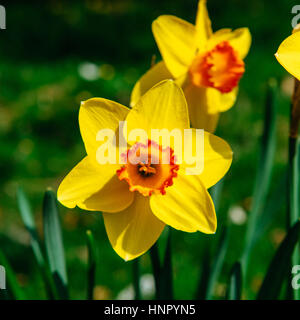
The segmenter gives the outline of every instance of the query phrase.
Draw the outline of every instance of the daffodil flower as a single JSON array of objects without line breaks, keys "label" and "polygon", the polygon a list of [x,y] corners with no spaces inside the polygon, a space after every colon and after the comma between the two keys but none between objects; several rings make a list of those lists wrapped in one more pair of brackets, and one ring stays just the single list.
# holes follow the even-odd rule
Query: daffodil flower
[{"label": "daffodil flower", "polygon": [[191,125],[195,128],[201,128],[214,133],[219,117],[219,113],[226,111],[232,107],[235,102],[238,90],[238,83],[245,70],[243,61],[249,50],[251,42],[251,36],[248,28],[241,28],[234,31],[230,29],[222,29],[213,33],[206,5],[206,0],[200,0],[195,25],[171,15],[164,15],[157,18],[152,25],[153,33],[163,59],[142,76],[135,86],[131,98],[131,105],[135,104],[144,93],[156,83],[164,79],[174,79],[183,89],[188,103]]},{"label": "daffodil flower", "polygon": [[285,39],[280,45],[275,55],[278,61],[289,73],[295,77],[295,82],[294,93],[292,99],[291,119],[290,126],[290,137],[297,138],[298,134],[298,130],[300,122],[300,31],[300,24],[293,29],[292,35]]},{"label": "daffodil flower", "polygon": [[[159,83],[147,92],[132,109],[126,107],[115,102],[99,98],[93,98],[82,103],[79,113],[79,124],[87,155],[64,179],[58,188],[58,200],[65,206],[69,208],[79,207],[86,210],[103,212],[104,223],[109,240],[114,250],[125,260],[131,260],[143,254],[157,241],[166,224],[174,228],[187,232],[194,232],[199,231],[209,234],[215,233],[217,225],[216,215],[213,203],[207,189],[219,181],[229,169],[232,159],[232,152],[228,144],[223,140],[208,132],[204,132],[204,146],[203,150],[204,162],[204,169],[200,175],[188,175],[186,169],[191,165],[183,160],[180,164],[176,163],[176,155],[171,144],[169,146],[161,145],[159,141],[149,139],[146,143],[142,141],[132,141],[126,137],[128,144],[128,149],[121,153],[122,157],[116,155],[113,163],[100,164],[97,160],[97,153],[104,142],[96,138],[100,129],[109,129],[117,133],[121,121],[126,121],[128,132],[141,128],[148,132],[153,129],[184,130],[190,128],[187,104],[181,88],[170,79]],[[123,162],[124,158],[134,157],[138,154],[140,160]],[[158,155],[159,160],[151,162],[153,158],[149,151]],[[105,141],[118,149],[121,144]],[[171,157],[169,162],[159,161],[165,156]],[[194,135],[197,129],[190,129]]]},{"label": "daffodil flower", "polygon": [[300,31],[299,24],[298,28],[295,28],[293,34],[288,37],[283,41],[279,47],[275,56],[280,64],[292,75],[300,81],[300,34],[299,29]]}]

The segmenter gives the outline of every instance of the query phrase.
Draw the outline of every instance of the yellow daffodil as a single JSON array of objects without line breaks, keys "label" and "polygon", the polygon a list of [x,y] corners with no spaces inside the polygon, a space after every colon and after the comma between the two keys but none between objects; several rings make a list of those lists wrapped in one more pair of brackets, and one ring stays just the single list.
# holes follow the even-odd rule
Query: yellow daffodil
[{"label": "yellow daffodil", "polygon": [[206,5],[206,0],[199,0],[196,24],[194,25],[174,16],[166,15],[161,16],[154,21],[152,25],[153,33],[163,59],[140,78],[133,91],[131,101],[132,107],[142,95],[156,83],[164,79],[175,79],[184,91],[188,103],[191,125],[196,128],[202,128],[213,133],[217,124],[220,112],[226,111],[232,107],[235,102],[238,90],[238,83],[245,70],[243,61],[249,50],[251,42],[251,36],[248,28],[241,28],[234,31],[230,29],[222,29],[213,33]]},{"label": "yellow daffodil", "polygon": [[300,24],[293,29],[292,35],[287,38],[282,42],[277,51],[275,55],[278,61],[289,73],[295,77],[295,84],[294,91],[292,99],[291,118],[290,125],[290,137],[297,138],[298,134],[299,127],[300,121],[300,31]]},{"label": "yellow daffodil", "polygon": [[[154,129],[184,131],[190,127],[187,105],[183,92],[173,80],[167,80],[159,83],[147,92],[132,109],[126,107],[115,102],[100,98],[93,98],[82,103],[79,113],[79,124],[87,155],[64,179],[58,188],[58,200],[68,208],[79,207],[86,210],[103,212],[104,223],[109,240],[115,251],[125,260],[131,260],[143,254],[157,241],[166,224],[174,228],[187,232],[200,231],[209,234],[215,233],[217,224],[214,206],[207,189],[220,180],[229,169],[232,159],[232,151],[226,142],[208,132],[203,132],[203,171],[196,175],[187,174],[187,170],[192,164],[185,160],[178,164],[176,159],[177,155],[173,148],[174,141],[168,145],[164,145],[160,140],[150,139],[145,142],[141,139],[134,139],[122,129],[123,136],[126,142],[124,150],[119,157],[115,152],[108,163],[100,164],[104,157],[99,150],[105,145],[117,151],[121,148],[120,141],[108,140],[102,141],[99,136],[99,130],[108,129],[112,132],[119,132],[122,121],[127,123],[126,130],[130,132],[141,128],[147,133]],[[189,140],[184,140],[193,150],[197,147],[193,138],[197,130],[189,129],[192,134]],[[170,162],[163,162],[163,158],[169,156]]]},{"label": "yellow daffodil", "polygon": [[291,74],[300,81],[300,36],[299,27],[295,28],[293,34],[291,35],[283,41],[279,47],[277,52],[275,56],[280,64]]}]

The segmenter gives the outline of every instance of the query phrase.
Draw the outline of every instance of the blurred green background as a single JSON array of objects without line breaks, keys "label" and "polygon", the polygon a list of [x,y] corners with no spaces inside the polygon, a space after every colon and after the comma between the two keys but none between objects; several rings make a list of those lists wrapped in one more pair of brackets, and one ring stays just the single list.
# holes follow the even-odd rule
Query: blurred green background
[{"label": "blurred green background", "polygon": [[[161,14],[172,14],[191,22],[195,21],[197,0],[173,1],[128,0],[100,1],[53,1],[40,2],[2,1],[7,13],[7,29],[0,32],[0,247],[9,259],[28,298],[41,299],[45,297],[43,284],[29,245],[29,237],[23,226],[16,203],[16,191],[18,184],[23,187],[32,203],[41,238],[43,237],[41,208],[44,191],[49,186],[56,190],[61,180],[85,154],[78,126],[78,112],[81,101],[91,97],[103,97],[128,105],[131,90],[139,77],[149,68],[152,55],[159,54],[151,32],[151,22]],[[243,239],[253,188],[263,123],[266,82],[271,77],[277,78],[279,83],[279,112],[277,126],[277,147],[271,189],[275,189],[287,162],[287,150],[289,101],[293,86],[293,81],[275,59],[274,54],[282,40],[291,33],[291,8],[297,1],[230,0],[226,1],[208,0],[208,7],[214,30],[226,27],[234,28],[249,27],[253,37],[252,47],[246,61],[246,72],[241,81],[239,97],[235,106],[221,117],[217,134],[229,142],[234,152],[233,164],[225,179],[218,216],[218,230],[215,236],[205,236],[199,233],[191,234],[174,231],[173,250],[175,298],[187,299],[193,297],[197,287],[207,243],[214,249],[223,226],[231,224],[229,245],[221,277],[215,289],[215,298],[223,298],[230,268],[239,257],[243,248]],[[71,299],[85,298],[87,253],[85,235],[87,229],[93,230],[97,241],[98,253],[97,286],[95,292],[95,299],[115,298],[132,281],[132,263],[122,261],[112,249],[106,236],[101,215],[82,211],[78,209],[69,210],[59,205],[62,221]],[[273,253],[285,234],[285,206],[283,206],[253,250],[246,294],[251,298],[257,290]],[[150,258],[146,253],[141,259],[142,274],[151,272]]]}]

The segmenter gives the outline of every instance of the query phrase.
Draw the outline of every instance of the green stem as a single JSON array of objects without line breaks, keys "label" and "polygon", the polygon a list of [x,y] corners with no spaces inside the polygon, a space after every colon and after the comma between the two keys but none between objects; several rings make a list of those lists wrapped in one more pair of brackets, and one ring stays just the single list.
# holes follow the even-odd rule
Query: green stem
[{"label": "green stem", "polygon": [[167,243],[163,266],[162,271],[162,275],[163,283],[162,281],[163,287],[162,289],[163,293],[163,299],[171,300],[174,299],[173,290],[173,286],[172,257],[172,250],[171,241],[172,235],[171,237],[172,232],[171,228],[169,228],[168,233]]},{"label": "green stem", "polygon": [[87,278],[88,276],[87,283],[87,300],[93,300],[93,293],[95,284],[96,272],[96,252],[94,238],[92,232],[88,229],[86,233],[87,238],[88,256],[88,267]]},{"label": "green stem", "polygon": [[153,272],[153,273],[155,284],[156,299],[159,300],[161,299],[160,279],[160,274],[161,270],[160,263],[158,248],[157,243],[155,243],[150,250],[150,255]]},{"label": "green stem", "polygon": [[221,234],[216,254],[213,260],[213,262],[211,266],[210,273],[208,278],[206,294],[205,299],[209,300],[213,299],[215,286],[220,276],[221,272],[225,260],[226,252],[227,254],[228,242],[228,232],[227,228],[224,228]]},{"label": "green stem", "polygon": [[[297,137],[289,137],[289,147],[288,170],[288,200],[287,223],[287,230],[299,219],[299,208],[298,197],[297,195],[299,191],[299,171],[298,141]],[[295,265],[300,265],[299,245],[297,245],[293,254],[291,263],[291,267]],[[290,298],[292,295],[295,300],[300,300],[300,294],[299,290],[293,290],[294,293],[288,292]]]},{"label": "green stem", "polygon": [[273,160],[276,148],[276,121],[277,99],[277,86],[275,81],[271,79],[268,85],[265,108],[265,122],[263,134],[261,142],[261,147],[259,159],[259,163],[257,171],[253,195],[253,200],[248,220],[245,238],[245,245],[241,259],[244,279],[247,279],[249,261],[252,249],[255,243],[256,233],[257,227],[260,223],[259,219],[260,219],[262,211],[264,207],[269,189],[272,174]]},{"label": "green stem", "polygon": [[289,147],[288,180],[288,216],[287,227],[289,228],[298,220],[299,216],[298,207],[299,207],[298,202],[298,196],[297,198],[298,188],[299,173],[298,166],[298,139],[294,137],[289,137]]},{"label": "green stem", "polygon": [[211,272],[211,240],[207,238],[204,238],[205,243],[204,246],[204,253],[201,259],[202,266],[201,273],[199,280],[195,297],[196,300],[205,300],[206,298],[208,286],[209,281]]},{"label": "green stem", "polygon": [[133,283],[135,294],[135,300],[139,300],[141,299],[140,284],[140,272],[139,259],[135,259],[133,262]]},{"label": "green stem", "polygon": [[160,262],[158,248],[157,244],[153,245],[153,246],[150,250],[150,254],[153,272],[155,282],[156,294],[156,300],[163,300],[167,299],[168,300],[173,299],[173,276],[172,267],[171,232],[171,228],[167,228],[167,240],[163,263],[161,266]]},{"label": "green stem", "polygon": [[226,299],[229,300],[239,300],[241,299],[242,289],[242,277],[241,264],[238,262],[236,262],[232,268],[230,273],[230,277],[227,291],[226,295]]}]

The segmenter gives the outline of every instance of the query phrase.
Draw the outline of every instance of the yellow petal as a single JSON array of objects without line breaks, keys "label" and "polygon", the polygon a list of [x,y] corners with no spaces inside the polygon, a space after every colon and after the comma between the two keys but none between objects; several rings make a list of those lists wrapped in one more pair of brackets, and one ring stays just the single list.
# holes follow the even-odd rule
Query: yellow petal
[{"label": "yellow petal", "polygon": [[239,58],[244,59],[248,53],[249,50],[251,45],[251,36],[250,32],[248,28],[240,28],[233,31],[230,29],[223,29],[219,30],[212,35],[209,40],[207,44],[207,50],[211,50],[212,49],[219,43],[223,41],[228,41],[231,46],[239,53]]},{"label": "yellow petal", "polygon": [[204,51],[205,46],[208,39],[212,34],[212,30],[211,23],[208,13],[207,8],[207,1],[205,0],[199,0],[196,20],[197,38],[198,47],[200,51]]},{"label": "yellow petal", "polygon": [[[204,148],[203,152],[204,160],[204,164],[202,173],[199,176],[204,185],[207,189],[217,183],[227,172],[231,166],[233,153],[230,147],[226,141],[210,133],[205,131],[204,134]],[[185,143],[191,144],[193,148],[193,156],[197,155],[196,154],[196,133],[195,129],[191,129],[193,130],[192,140],[188,141],[186,139]],[[188,168],[194,167],[196,164],[187,164],[186,160],[181,166],[182,170],[186,170]]]},{"label": "yellow petal", "polygon": [[208,111],[208,103],[206,95],[206,88],[199,88],[192,85],[187,85],[184,89],[185,96],[188,104],[191,126],[195,128],[203,129],[210,132],[214,132],[216,128],[219,118],[219,113],[210,114]]},{"label": "yellow petal", "polygon": [[148,90],[161,81],[167,79],[172,79],[172,75],[171,74],[168,70],[164,62],[165,61],[161,61],[148,70],[137,82],[135,85],[131,94],[131,102],[130,104],[132,108],[136,103],[137,103],[141,96],[143,96]]},{"label": "yellow petal", "polygon": [[230,92],[226,93],[222,93],[218,90],[213,88],[206,88],[206,96],[208,109],[207,109],[209,114],[214,114],[220,112],[224,112],[230,109],[234,104],[235,103],[238,92],[238,87],[236,87]]},{"label": "yellow petal", "polygon": [[84,142],[87,153],[89,155],[95,160],[95,154],[97,150],[103,142],[96,140],[97,134],[99,130],[106,129],[110,129],[114,131],[118,129],[119,125],[119,121],[124,121],[129,111],[129,109],[122,105],[112,101],[106,99],[98,98],[92,98],[82,103],[79,113],[79,122],[81,134]]},{"label": "yellow petal", "polygon": [[200,231],[208,234],[215,233],[217,225],[217,221],[213,202],[209,194],[200,180],[199,176],[191,175],[186,175],[183,170],[179,170],[177,177],[173,180],[174,184],[166,189],[166,195],[152,195],[150,201],[150,205],[153,212],[157,217],[165,223],[176,229],[188,232]]},{"label": "yellow petal", "polygon": [[115,174],[103,187],[102,189],[91,196],[78,205],[82,209],[92,211],[118,212],[119,212],[127,208],[133,202],[134,198],[134,193],[129,191],[128,183],[124,181],[120,181]]},{"label": "yellow petal", "polygon": [[113,248],[117,253],[121,257],[126,261],[131,260],[143,254],[156,242],[164,228],[165,224],[155,217],[151,211],[149,204],[149,197],[145,197],[141,195],[136,194],[132,205],[122,212],[112,214],[108,213],[103,214],[106,231],[110,242]]},{"label": "yellow petal", "polygon": [[279,63],[291,74],[299,80],[300,80],[300,32],[295,32],[290,36],[283,41],[279,47],[277,52],[275,55]]},{"label": "yellow petal", "polygon": [[157,44],[168,69],[175,78],[179,77],[187,71],[195,55],[197,47],[196,44],[196,30],[195,26],[185,21],[174,16],[164,15],[157,18],[152,25],[152,30]]},{"label": "yellow petal", "polygon": [[100,165],[95,163],[91,158],[87,156],[72,169],[70,173],[66,176],[60,185],[57,192],[57,196],[59,201],[66,207],[73,208],[78,205],[105,186],[111,179],[115,175],[117,170],[119,166],[115,165]]},{"label": "yellow petal", "polygon": [[[129,134],[131,130],[138,129],[144,129],[147,133],[149,140],[151,137],[151,129],[167,129],[171,132],[173,128],[181,130],[189,127],[189,121],[186,101],[183,93],[180,87],[172,80],[165,80],[150,89],[138,102],[129,113],[126,119],[127,121],[127,130]],[[127,140],[131,143],[130,139]]]}]

